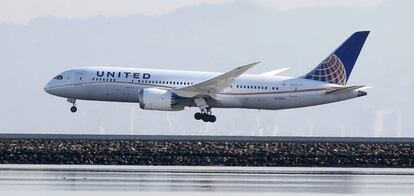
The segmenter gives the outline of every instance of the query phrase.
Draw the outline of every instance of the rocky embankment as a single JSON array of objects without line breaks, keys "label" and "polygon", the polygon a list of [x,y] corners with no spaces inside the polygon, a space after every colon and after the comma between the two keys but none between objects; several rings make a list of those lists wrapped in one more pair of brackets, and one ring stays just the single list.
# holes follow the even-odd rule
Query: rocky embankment
[{"label": "rocky embankment", "polygon": [[110,165],[180,165],[203,166],[297,166],[320,167],[414,167],[414,144],[410,143],[356,143],[304,142],[262,141],[258,142],[240,141],[150,141],[128,140],[91,140],[27,139],[0,139],[0,164],[87,164]]}]

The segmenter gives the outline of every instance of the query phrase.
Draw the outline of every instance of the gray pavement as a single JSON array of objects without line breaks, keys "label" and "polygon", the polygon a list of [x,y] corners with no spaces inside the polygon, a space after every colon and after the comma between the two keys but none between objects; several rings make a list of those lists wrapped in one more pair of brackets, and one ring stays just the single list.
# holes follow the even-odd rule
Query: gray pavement
[{"label": "gray pavement", "polygon": [[184,141],[182,142],[191,141],[189,142],[198,141],[202,141],[221,142],[225,141],[244,142],[299,142],[304,143],[308,142],[313,143],[317,142],[330,143],[399,143],[410,144],[414,143],[414,138],[390,137],[297,137],[275,136],[221,136],[199,135],[119,135],[75,134],[0,134],[0,139],[37,139],[60,140],[129,140],[152,141]]}]

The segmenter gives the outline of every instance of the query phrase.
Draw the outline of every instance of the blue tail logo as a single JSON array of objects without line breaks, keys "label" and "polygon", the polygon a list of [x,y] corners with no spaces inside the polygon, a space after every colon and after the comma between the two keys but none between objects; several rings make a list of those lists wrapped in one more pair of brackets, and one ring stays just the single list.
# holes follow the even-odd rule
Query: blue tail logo
[{"label": "blue tail logo", "polygon": [[323,61],[315,68],[310,72],[304,76],[304,78],[314,80],[330,83],[344,85],[346,84],[362,48],[369,33],[369,31],[360,31],[362,32],[357,32],[352,35],[339,47]]}]

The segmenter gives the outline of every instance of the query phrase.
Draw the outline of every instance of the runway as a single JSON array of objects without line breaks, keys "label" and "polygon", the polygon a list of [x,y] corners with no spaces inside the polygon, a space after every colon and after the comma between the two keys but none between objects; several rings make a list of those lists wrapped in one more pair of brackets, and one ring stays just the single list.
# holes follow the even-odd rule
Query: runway
[{"label": "runway", "polygon": [[0,133],[0,139],[36,139],[59,140],[105,140],[120,141],[118,140],[127,141],[133,140],[146,141],[169,141],[192,142],[196,141],[205,142],[224,142],[228,141],[239,142],[292,142],[311,143],[318,142],[341,143],[346,143],[350,144],[355,143],[395,143],[414,144],[414,138],[392,137],[302,137],[280,136],[224,136],[202,135],[113,135],[105,134],[101,135],[95,134],[14,134]]},{"label": "runway", "polygon": [[245,195],[298,195],[327,193],[331,195],[349,194],[360,195],[370,195],[374,193],[378,195],[387,195],[391,194],[404,195],[412,195],[414,191],[414,169],[370,168],[310,168],[290,167],[286,168],[242,167],[195,167],[173,166],[95,166],[73,165],[0,165],[0,195],[12,194],[17,195],[75,195],[136,195],[137,193],[155,195],[195,195]]}]

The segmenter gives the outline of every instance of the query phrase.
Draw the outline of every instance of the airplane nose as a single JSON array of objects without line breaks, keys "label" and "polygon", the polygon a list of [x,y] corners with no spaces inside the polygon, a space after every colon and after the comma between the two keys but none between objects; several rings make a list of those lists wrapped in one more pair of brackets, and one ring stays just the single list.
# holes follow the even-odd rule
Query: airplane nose
[{"label": "airplane nose", "polygon": [[51,90],[51,86],[50,82],[51,84],[50,80],[45,86],[43,90],[47,93],[50,94],[52,94]]}]

